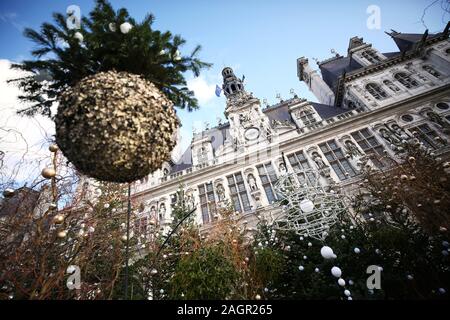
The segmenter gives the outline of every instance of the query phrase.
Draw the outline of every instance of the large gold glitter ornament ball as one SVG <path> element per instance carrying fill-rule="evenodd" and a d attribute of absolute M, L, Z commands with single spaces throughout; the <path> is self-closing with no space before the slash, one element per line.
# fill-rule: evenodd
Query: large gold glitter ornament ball
<path fill-rule="evenodd" d="M 121 72 L 110 71 L 96 74 L 85 78 L 62 94 L 55 121 L 56 127 L 56 141 L 61 151 L 75 166 L 79 171 L 89 176 L 103 181 L 118 182 L 131 182 L 146 176 L 150 173 L 161 168 L 163 162 L 170 159 L 170 155 L 176 143 L 175 135 L 179 124 L 171 101 L 150 82 L 137 75 Z"/>

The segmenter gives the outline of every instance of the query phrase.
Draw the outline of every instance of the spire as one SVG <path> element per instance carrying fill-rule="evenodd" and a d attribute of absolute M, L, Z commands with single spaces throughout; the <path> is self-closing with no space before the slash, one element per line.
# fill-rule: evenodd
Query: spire
<path fill-rule="evenodd" d="M 234 96 L 239 94 L 240 93 L 245 93 L 245 91 L 243 83 L 243 78 L 242 80 L 236 77 L 231 67 L 226 67 L 222 70 L 223 82 L 222 89 L 223 89 L 225 96 L 229 99 Z"/>

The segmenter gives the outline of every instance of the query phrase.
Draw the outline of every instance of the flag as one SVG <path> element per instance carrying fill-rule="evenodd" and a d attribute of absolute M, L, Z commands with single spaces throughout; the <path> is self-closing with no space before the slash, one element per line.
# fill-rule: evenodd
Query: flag
<path fill-rule="evenodd" d="M 217 84 L 216 86 L 215 93 L 217 97 L 221 97 L 220 96 L 222 90 Z"/>

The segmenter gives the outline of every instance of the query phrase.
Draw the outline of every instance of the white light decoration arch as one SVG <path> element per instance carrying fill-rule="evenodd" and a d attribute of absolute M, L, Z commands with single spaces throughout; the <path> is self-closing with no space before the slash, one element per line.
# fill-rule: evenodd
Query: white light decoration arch
<path fill-rule="evenodd" d="M 302 171 L 281 176 L 275 186 L 275 190 L 280 200 L 280 205 L 282 208 L 282 214 L 273 220 L 273 228 L 283 231 L 295 231 L 298 235 L 311 237 L 320 240 L 324 240 L 328 231 L 332 225 L 336 223 L 339 215 L 345 211 L 345 207 L 341 197 L 335 193 L 326 191 L 320 183 L 320 173 L 311 169 Z M 314 179 L 309 179 L 307 184 L 300 185 L 296 177 L 299 173 L 309 177 L 314 177 Z"/>

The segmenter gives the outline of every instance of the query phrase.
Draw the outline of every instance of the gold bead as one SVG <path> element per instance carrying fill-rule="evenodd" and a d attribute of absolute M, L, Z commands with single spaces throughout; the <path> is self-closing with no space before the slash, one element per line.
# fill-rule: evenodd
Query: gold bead
<path fill-rule="evenodd" d="M 64 220 L 64 216 L 61 214 L 57 214 L 56 216 L 55 214 L 54 221 L 57 225 L 58 224 L 62 223 Z"/>
<path fill-rule="evenodd" d="M 56 176 L 56 171 L 54 169 L 50 168 L 44 168 L 41 173 L 44 178 L 49 179 L 50 179 Z"/>
<path fill-rule="evenodd" d="M 58 150 L 58 146 L 55 144 L 51 144 L 49 147 L 49 151 L 54 153 L 55 152 L 59 151 Z"/>
<path fill-rule="evenodd" d="M 15 190 L 10 188 L 8 188 L 3 191 L 3 195 L 6 199 L 7 198 L 14 196 L 15 192 Z"/>
<path fill-rule="evenodd" d="M 67 235 L 67 231 L 65 230 L 61 230 L 63 231 L 58 232 L 57 236 L 60 238 L 65 238 Z"/>

